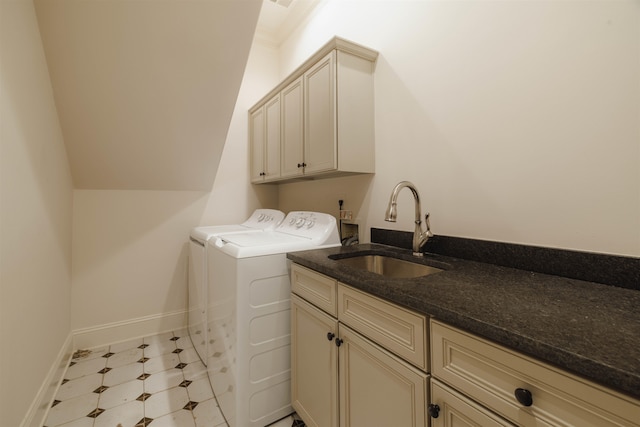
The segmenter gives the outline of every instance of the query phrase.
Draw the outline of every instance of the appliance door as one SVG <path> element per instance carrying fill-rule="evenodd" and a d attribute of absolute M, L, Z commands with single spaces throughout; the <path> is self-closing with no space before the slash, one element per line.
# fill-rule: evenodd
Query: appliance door
<path fill-rule="evenodd" d="M 209 337 L 211 344 L 208 350 L 207 370 L 210 382 L 221 411 L 230 427 L 260 427 L 268 425 L 292 413 L 290 387 L 290 293 L 289 264 L 285 253 L 239 259 L 215 248 L 208 248 L 209 301 L 208 306 Z"/>
<path fill-rule="evenodd" d="M 191 341 L 202 362 L 206 365 L 207 324 L 206 319 L 207 287 L 206 278 L 206 245 L 192 239 L 189 244 L 189 261 L 188 284 L 188 329 Z"/>

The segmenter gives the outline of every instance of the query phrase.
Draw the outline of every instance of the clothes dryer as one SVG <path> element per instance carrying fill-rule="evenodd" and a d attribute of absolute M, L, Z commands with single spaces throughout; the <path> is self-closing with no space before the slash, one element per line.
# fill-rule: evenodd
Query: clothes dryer
<path fill-rule="evenodd" d="M 201 360 L 206 364 L 206 345 L 208 338 L 206 315 L 207 291 L 207 266 L 206 262 L 207 242 L 212 237 L 227 234 L 250 233 L 273 229 L 283 221 L 285 215 L 282 211 L 270 209 L 257 209 L 246 221 L 240 224 L 195 227 L 190 231 L 189 254 L 188 289 L 188 329 L 190 338 Z"/>
<path fill-rule="evenodd" d="M 208 243 L 209 285 L 209 318 L 212 344 L 207 351 L 207 369 L 213 390 L 223 414 L 231 427 L 263 427 L 292 413 L 290 386 L 290 262 L 286 257 L 286 252 L 341 246 L 335 217 L 327 214 L 303 211 L 289 212 L 281 224 L 272 231 L 249 234 L 231 234 L 210 239 Z"/>

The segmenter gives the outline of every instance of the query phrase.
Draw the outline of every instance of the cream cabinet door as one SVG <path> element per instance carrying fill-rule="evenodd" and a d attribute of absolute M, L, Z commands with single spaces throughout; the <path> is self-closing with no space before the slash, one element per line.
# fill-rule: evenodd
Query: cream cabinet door
<path fill-rule="evenodd" d="M 296 295 L 292 295 L 291 324 L 291 365 L 292 405 L 308 427 L 338 427 L 338 377 L 337 354 L 338 348 L 335 343 L 335 338 L 338 333 L 338 325 L 337 320 L 319 310 Z"/>
<path fill-rule="evenodd" d="M 305 107 L 304 122 L 304 153 L 305 173 L 309 174 L 337 169 L 337 134 L 336 111 L 336 52 L 332 51 L 304 74 Z"/>
<path fill-rule="evenodd" d="M 431 381 L 431 406 L 429 410 L 429 415 L 431 415 L 431 427 L 513 427 L 513 425 L 452 389 L 432 378 Z"/>
<path fill-rule="evenodd" d="M 281 176 L 284 178 L 304 175 L 304 163 L 303 140 L 304 136 L 303 89 L 303 79 L 301 76 L 281 91 L 282 110 L 281 157 Z"/>
<path fill-rule="evenodd" d="M 257 110 L 250 112 L 249 122 L 250 124 L 250 139 L 251 167 L 250 171 L 251 181 L 255 183 L 274 180 L 279 178 L 280 174 L 280 139 L 281 129 L 280 94 L 277 94 Z"/>
<path fill-rule="evenodd" d="M 263 181 L 265 149 L 265 109 L 264 106 L 250 113 L 249 118 L 249 126 L 251 165 L 250 174 L 251 182 L 259 182 Z"/>
<path fill-rule="evenodd" d="M 391 426 L 414 427 L 426 427 L 428 419 L 426 415 L 427 389 L 427 375 L 371 342 L 346 326 L 340 325 L 339 338 L 342 342 L 339 348 L 340 386 L 340 427 L 387 427 Z"/>
<path fill-rule="evenodd" d="M 264 150 L 264 181 L 270 181 L 280 177 L 280 150 L 281 128 L 281 108 L 280 93 L 266 103 L 265 107 L 265 122 L 266 122 Z"/>

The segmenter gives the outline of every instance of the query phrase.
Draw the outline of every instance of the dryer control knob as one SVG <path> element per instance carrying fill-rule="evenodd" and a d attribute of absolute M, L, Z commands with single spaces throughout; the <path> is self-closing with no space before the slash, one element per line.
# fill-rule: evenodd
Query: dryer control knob
<path fill-rule="evenodd" d="M 313 219 L 311 219 L 307 221 L 307 228 L 312 228 L 315 224 L 315 220 Z"/>

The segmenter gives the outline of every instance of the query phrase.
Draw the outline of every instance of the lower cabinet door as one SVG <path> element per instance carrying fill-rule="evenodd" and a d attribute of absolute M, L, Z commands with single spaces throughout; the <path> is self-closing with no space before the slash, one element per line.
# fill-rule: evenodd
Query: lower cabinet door
<path fill-rule="evenodd" d="M 339 334 L 342 341 L 338 351 L 340 372 L 340 427 L 388 427 L 392 426 L 413 427 L 417 426 L 426 427 L 428 419 L 426 415 L 427 389 L 427 375 L 363 337 L 356 332 L 341 324 Z"/>
<path fill-rule="evenodd" d="M 514 425 L 496 415 L 452 389 L 432 378 L 431 381 L 431 404 L 428 411 L 431 418 L 431 427 L 493 427 L 497 426 L 514 427 Z"/>
<path fill-rule="evenodd" d="M 335 343 L 338 332 L 337 320 L 318 309 L 297 296 L 292 294 L 291 323 L 291 364 L 292 406 L 308 427 L 338 427 L 338 379 L 337 356 L 338 348 Z"/>

